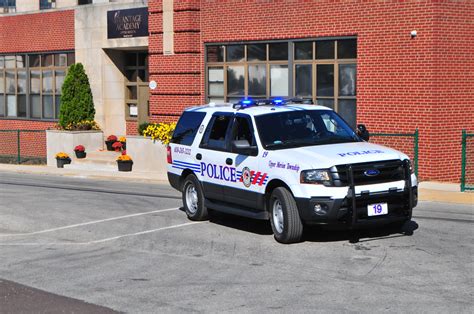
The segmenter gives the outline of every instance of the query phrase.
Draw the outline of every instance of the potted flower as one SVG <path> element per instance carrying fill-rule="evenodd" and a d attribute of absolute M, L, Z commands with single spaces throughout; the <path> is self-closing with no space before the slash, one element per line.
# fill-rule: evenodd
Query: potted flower
<path fill-rule="evenodd" d="M 126 147 L 126 137 L 122 136 L 123 137 L 120 137 L 118 141 L 122 144 L 122 149 L 124 149 L 125 151 Z"/>
<path fill-rule="evenodd" d="M 71 159 L 70 159 L 69 155 L 63 152 L 60 152 L 56 154 L 57 166 L 59 168 L 64 168 L 65 163 L 66 164 L 70 164 L 71 163 Z"/>
<path fill-rule="evenodd" d="M 112 146 L 116 141 L 117 143 L 117 137 L 114 135 L 109 135 L 107 138 L 107 140 L 105 142 L 108 151 L 114 151 L 114 148 Z"/>
<path fill-rule="evenodd" d="M 118 168 L 119 171 L 132 171 L 132 168 L 133 162 L 130 156 L 125 154 L 126 155 L 122 155 L 118 156 L 117 160 Z"/>
<path fill-rule="evenodd" d="M 78 159 L 81 159 L 86 157 L 85 147 L 82 145 L 77 145 L 74 149 L 75 154 Z"/>
<path fill-rule="evenodd" d="M 121 151 L 123 145 L 122 144 L 120 141 L 118 141 L 112 144 L 112 149 L 113 147 L 114 151 L 118 152 Z"/>

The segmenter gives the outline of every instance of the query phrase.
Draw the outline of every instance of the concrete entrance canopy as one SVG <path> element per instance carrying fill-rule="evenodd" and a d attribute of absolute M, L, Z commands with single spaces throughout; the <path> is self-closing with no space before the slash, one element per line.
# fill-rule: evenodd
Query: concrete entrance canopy
<path fill-rule="evenodd" d="M 146 7 L 142 2 L 132 1 L 123 1 L 119 3 L 107 3 L 75 7 L 75 61 L 83 64 L 90 80 L 91 88 L 93 94 L 96 113 L 95 118 L 103 130 L 105 135 L 109 134 L 126 135 L 125 113 L 125 78 L 120 68 L 120 63 L 114 56 L 114 50 L 148 50 L 148 37 L 139 37 L 108 39 L 107 34 L 107 11 L 124 9 Z"/>

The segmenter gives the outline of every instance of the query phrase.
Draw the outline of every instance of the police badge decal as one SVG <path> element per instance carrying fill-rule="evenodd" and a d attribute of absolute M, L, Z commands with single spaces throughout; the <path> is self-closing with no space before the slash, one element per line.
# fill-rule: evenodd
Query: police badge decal
<path fill-rule="evenodd" d="M 251 172 L 249 168 L 248 167 L 244 167 L 242 171 L 242 181 L 243 183 L 247 188 L 250 187 L 251 183 Z"/>

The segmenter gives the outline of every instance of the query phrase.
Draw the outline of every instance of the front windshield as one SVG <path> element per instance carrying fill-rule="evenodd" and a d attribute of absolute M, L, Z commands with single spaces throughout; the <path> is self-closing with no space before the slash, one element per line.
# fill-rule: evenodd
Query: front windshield
<path fill-rule="evenodd" d="M 263 147 L 270 150 L 282 149 L 286 148 L 351 142 L 356 142 L 360 140 L 351 128 L 335 112 L 328 110 L 303 110 L 299 110 L 268 114 L 255 117 L 257 128 Z"/>

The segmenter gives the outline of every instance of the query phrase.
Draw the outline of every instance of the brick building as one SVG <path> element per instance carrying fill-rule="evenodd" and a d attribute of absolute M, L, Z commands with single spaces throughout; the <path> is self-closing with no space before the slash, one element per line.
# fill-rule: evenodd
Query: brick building
<path fill-rule="evenodd" d="M 25 81 L 32 83 L 37 72 L 51 71 L 52 89 L 35 93 L 28 83 L 22 95 L 19 84 L 14 94 L 17 100 L 16 116 L 8 116 L 8 94 L 0 88 L 0 128 L 48 128 L 54 124 L 59 103 L 56 86 L 61 84 L 61 76 L 70 60 L 84 63 L 91 80 L 98 121 L 108 133 L 135 134 L 139 121 L 175 121 L 183 108 L 208 101 L 233 101 L 241 98 L 302 97 L 335 109 L 351 124 L 364 123 L 370 131 L 380 133 L 412 133 L 419 130 L 419 169 L 421 179 L 458 182 L 461 170 L 461 130 L 474 131 L 474 1 L 415 0 L 409 1 L 231 1 L 191 0 L 109 1 L 84 1 L 91 4 L 82 6 L 82 1 L 55 0 L 55 7 L 24 13 L 17 4 L 15 12 L 0 16 L 0 84 L 4 74 L 4 90 L 8 72 L 1 67 L 1 57 L 25 55 Z M 125 17 L 132 9 L 148 7 L 148 36 L 122 35 L 110 38 L 107 15 L 119 12 Z M 38 68 L 36 72 L 28 67 L 38 54 L 52 65 L 49 69 Z M 17 81 L 24 77 L 16 56 L 17 64 L 14 74 Z M 152 90 L 147 88 L 148 81 L 155 81 L 158 86 Z M 393 142 L 399 149 L 407 144 Z"/>

